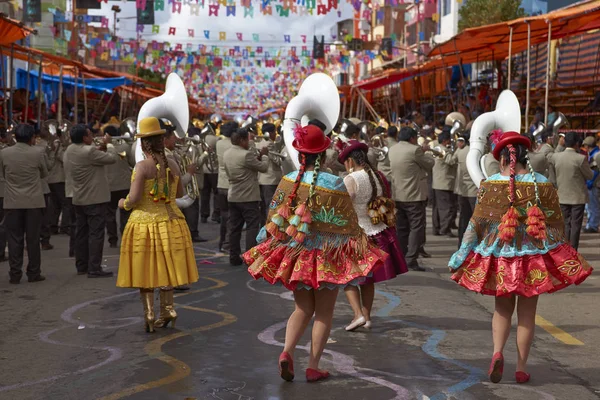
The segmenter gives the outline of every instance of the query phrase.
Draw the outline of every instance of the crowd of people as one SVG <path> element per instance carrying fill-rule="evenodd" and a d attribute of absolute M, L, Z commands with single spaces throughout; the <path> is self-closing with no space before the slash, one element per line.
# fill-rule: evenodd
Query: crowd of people
<path fill-rule="evenodd" d="M 98 129 L 80 124 L 54 137 L 49 131 L 20 123 L 12 133 L 17 144 L 8 145 L 6 136 L 0 155 L 0 175 L 3 217 L 0 247 L 7 241 L 10 284 L 21 282 L 25 241 L 29 259 L 26 270 L 29 282 L 43 281 L 41 251 L 51 251 L 51 234 L 69 233 L 69 256 L 74 257 L 76 274 L 96 278 L 114 276 L 101 266 L 107 231 L 110 247 L 121 247 L 117 286 L 140 289 L 147 332 L 176 323 L 173 290 L 187 290 L 199 277 L 192 243 L 206 240 L 199 235 L 199 223 L 219 222 L 219 251 L 228 254 L 231 266 L 247 265 L 250 274 L 293 291 L 296 306 L 288 322 L 284 349 L 278 361 L 282 379 L 294 380 L 294 349 L 313 316 L 311 352 L 305 378 L 312 383 L 330 376 L 318 364 L 330 333 L 338 290 L 343 289 L 355 315 L 345 329 L 371 328 L 376 283 L 392 279 L 409 271 L 426 271 L 418 259 L 430 257 L 426 250 L 427 204 L 432 205 L 432 233 L 458 239 L 458 250 L 449 261 L 454 280 L 469 290 L 497 297 L 493 322 L 494 353 L 489 373 L 491 381 L 498 382 L 503 374 L 503 353 L 515 305 L 519 311 L 517 382 L 529 381 L 526 365 L 532 340 L 538 295 L 582 282 L 591 272 L 591 267 L 577 252 L 584 213 L 588 212 L 587 232 L 599 232 L 598 148 L 593 137 L 582 139 L 572 132 L 559 136 L 550 129 L 536 135 L 497 131 L 486 132 L 489 148 L 482 164 L 486 182 L 474 182 L 469 158 L 472 122 L 459 112 L 450 114 L 441 129 L 426 129 L 424 115 L 414 112 L 396 126 L 342 118 L 332 130 L 316 118 L 294 130 L 294 142 L 286 144 L 278 121 L 243 123 L 213 118 L 203 127 L 187 126 L 187 137 L 180 137 L 173 123 L 158 116 L 139 120 L 135 144 L 122 138 L 118 122 L 110 122 Z M 187 157 L 194 136 L 202 138 L 198 157 Z M 160 312 L 157 319 L 154 313 L 155 288 L 160 292 Z M 178 201 L 186 195 L 192 202 L 180 209 Z M 290 157 L 290 148 L 298 152 L 298 160 Z M 136 159 L 136 146 L 141 148 L 142 159 Z"/>

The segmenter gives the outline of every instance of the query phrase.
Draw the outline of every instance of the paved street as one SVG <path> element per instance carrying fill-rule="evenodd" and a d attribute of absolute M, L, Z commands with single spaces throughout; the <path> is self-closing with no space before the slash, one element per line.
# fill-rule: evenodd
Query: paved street
<path fill-rule="evenodd" d="M 456 239 L 428 235 L 426 249 L 435 256 L 422 262 L 429 272 L 411 272 L 378 287 L 372 331 L 345 332 L 343 328 L 353 317 L 342 293 L 336 308 L 333 333 L 321 366 L 333 374 L 332 380 L 308 385 L 303 377 L 306 366 L 308 335 L 303 339 L 295 360 L 296 382 L 287 384 L 277 375 L 277 361 L 282 345 L 286 320 L 294 306 L 288 292 L 251 279 L 245 268 L 228 266 L 228 258 L 216 253 L 217 224 L 201 224 L 201 234 L 212 240 L 195 247 L 201 279 L 190 291 L 176 296 L 179 316 L 176 329 L 158 329 L 154 335 L 143 331 L 142 308 L 137 291 L 115 288 L 115 279 L 91 279 L 76 275 L 73 259 L 67 258 L 67 236 L 53 236 L 54 250 L 43 252 L 43 272 L 48 281 L 8 285 L 8 263 L 0 263 L 0 290 L 2 297 L 0 336 L 0 399 L 221 399 L 225 400 L 394 399 L 491 399 L 532 400 L 571 399 L 584 400 L 600 398 L 600 250 L 600 235 L 582 235 L 581 251 L 598 270 L 582 286 L 542 297 L 539 308 L 538 327 L 530 361 L 531 383 L 517 386 L 514 379 L 516 356 L 514 332 L 507 347 L 504 380 L 496 385 L 487 382 L 486 373 L 491 355 L 491 312 L 494 299 L 469 293 L 450 280 L 445 263 L 457 245 Z M 118 250 L 105 247 L 106 266 L 117 273 Z"/>

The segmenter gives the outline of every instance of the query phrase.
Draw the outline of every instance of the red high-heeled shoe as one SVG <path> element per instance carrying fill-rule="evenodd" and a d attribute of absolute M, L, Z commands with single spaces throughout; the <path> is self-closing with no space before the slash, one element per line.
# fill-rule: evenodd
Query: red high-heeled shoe
<path fill-rule="evenodd" d="M 493 356 L 488 373 L 491 383 L 499 383 L 502 379 L 504 363 L 504 359 L 502 353 L 498 352 L 493 355 Z"/>
<path fill-rule="evenodd" d="M 307 382 L 314 382 L 322 380 L 327 379 L 330 375 L 328 371 L 321 371 L 316 369 L 308 368 L 306 371 L 306 378 Z"/>
<path fill-rule="evenodd" d="M 281 378 L 289 382 L 293 381 L 294 377 L 293 358 L 285 351 L 280 354 L 279 360 L 279 370 Z"/>
<path fill-rule="evenodd" d="M 531 378 L 530 374 L 527 373 L 522 371 L 516 371 L 515 378 L 517 383 L 527 383 L 530 379 Z"/>

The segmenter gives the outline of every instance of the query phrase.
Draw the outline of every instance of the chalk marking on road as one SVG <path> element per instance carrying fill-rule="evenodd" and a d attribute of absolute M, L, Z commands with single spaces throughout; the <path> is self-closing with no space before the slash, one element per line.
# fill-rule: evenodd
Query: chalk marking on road
<path fill-rule="evenodd" d="M 162 361 L 172 368 L 172 372 L 167 376 L 157 380 L 148 382 L 131 387 L 110 395 L 103 397 L 98 400 L 115 400 L 162 386 L 176 382 L 190 375 L 191 369 L 186 363 L 162 352 L 162 346 L 171 341 L 179 338 L 189 336 L 194 333 L 203 332 L 231 324 L 237 321 L 237 317 L 228 313 L 188 305 L 174 304 L 179 308 L 208 313 L 217 314 L 224 319 L 212 324 L 174 333 L 154 340 L 147 344 L 144 349 L 150 358 Z M 229 284 L 224 281 L 214 278 L 204 277 L 200 278 L 215 282 L 215 285 L 210 287 L 178 294 L 174 296 L 180 297 L 194 293 L 217 289 Z"/>
<path fill-rule="evenodd" d="M 452 379 L 443 377 L 439 375 L 433 376 L 412 376 L 395 374 L 390 372 L 377 370 L 373 369 L 360 367 L 356 367 L 357 370 L 373 372 L 375 373 L 406 380 L 427 380 L 439 382 L 448 381 L 452 381 Z"/>
<path fill-rule="evenodd" d="M 247 281 L 246 285 L 248 289 L 258 293 L 277 296 L 287 300 L 294 300 L 293 297 L 293 292 L 289 291 L 287 291 L 280 293 L 276 293 L 272 292 L 264 291 L 254 288 L 252 284 L 256 280 L 252 279 L 248 281 Z"/>
<path fill-rule="evenodd" d="M 470 374 L 464 380 L 448 388 L 441 393 L 428 397 L 432 400 L 446 399 L 446 394 L 457 393 L 463 391 L 472 386 L 481 382 L 481 376 L 484 371 L 446 356 L 439 353 L 437 347 L 446 335 L 445 331 L 401 320 L 393 320 L 387 322 L 396 322 L 430 332 L 432 334 L 421 348 L 424 352 L 434 359 L 442 360 L 458 366 L 467 370 Z M 394 294 L 384 291 L 378 290 L 375 292 L 386 298 L 388 304 L 384 307 L 378 310 L 374 315 L 381 317 L 388 317 L 393 309 L 401 303 L 400 297 Z"/>
<path fill-rule="evenodd" d="M 61 319 L 72 324 L 79 325 L 81 321 L 73 317 L 74 314 L 81 309 L 93 304 L 107 301 L 139 293 L 139 291 L 129 291 L 125 293 L 97 299 L 90 300 L 73 306 L 66 309 L 61 315 Z M 130 321 L 119 325 L 107 325 L 104 323 L 101 325 L 95 325 L 90 323 L 86 323 L 86 327 L 90 328 L 113 329 L 125 327 L 143 321 L 143 318 L 139 317 L 127 317 L 123 318 L 115 318 L 114 321 Z"/>
<path fill-rule="evenodd" d="M 564 343 L 564 344 L 578 346 L 584 345 L 584 343 L 563 330 L 559 328 L 550 322 L 539 315 L 536 315 L 536 319 L 535 322 L 536 324 L 558 340 Z"/>
<path fill-rule="evenodd" d="M 351 356 L 331 350 L 325 349 L 324 353 L 332 356 L 332 362 L 335 369 L 343 374 L 379 385 L 390 389 L 396 393 L 394 400 L 403 400 L 412 398 L 410 391 L 402 386 L 395 384 L 384 379 L 368 375 L 358 372 L 354 366 L 355 360 Z M 258 339 L 263 343 L 274 346 L 282 347 L 285 345 L 275 339 L 275 333 L 286 327 L 287 322 L 285 321 L 270 326 L 258 334 Z M 306 346 L 297 346 L 297 349 L 301 349 L 310 352 L 310 348 Z"/>
<path fill-rule="evenodd" d="M 52 330 L 39 333 L 38 336 L 41 341 L 51 344 L 63 346 L 82 348 L 88 350 L 100 350 L 107 351 L 111 354 L 108 358 L 96 364 L 74 371 L 60 374 L 34 381 L 25 382 L 8 386 L 0 386 L 0 392 L 15 390 L 39 384 L 52 382 L 71 376 L 84 374 L 102 367 L 119 359 L 122 357 L 122 353 L 120 349 L 115 347 L 105 346 L 101 347 L 85 346 L 58 342 L 49 338 L 52 334 L 64 329 L 71 328 L 71 326 L 64 326 L 66 327 L 52 329 Z"/>
<path fill-rule="evenodd" d="M 215 278 L 209 277 L 200 277 L 199 279 L 209 280 L 210 281 L 215 282 L 215 285 L 205 288 L 190 290 L 185 292 L 174 294 L 174 297 L 177 298 L 193 294 L 204 292 L 221 288 L 228 285 L 228 283 L 224 281 Z"/>

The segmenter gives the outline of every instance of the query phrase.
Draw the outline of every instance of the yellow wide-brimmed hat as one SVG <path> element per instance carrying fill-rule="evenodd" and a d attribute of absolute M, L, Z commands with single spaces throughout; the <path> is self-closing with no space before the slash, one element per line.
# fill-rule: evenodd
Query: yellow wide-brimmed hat
<path fill-rule="evenodd" d="M 165 134 L 166 130 L 161 128 L 160 124 L 158 119 L 154 117 L 149 117 L 142 119 L 139 123 L 139 127 L 138 131 L 136 135 L 137 138 L 142 138 L 160 135 Z"/>

